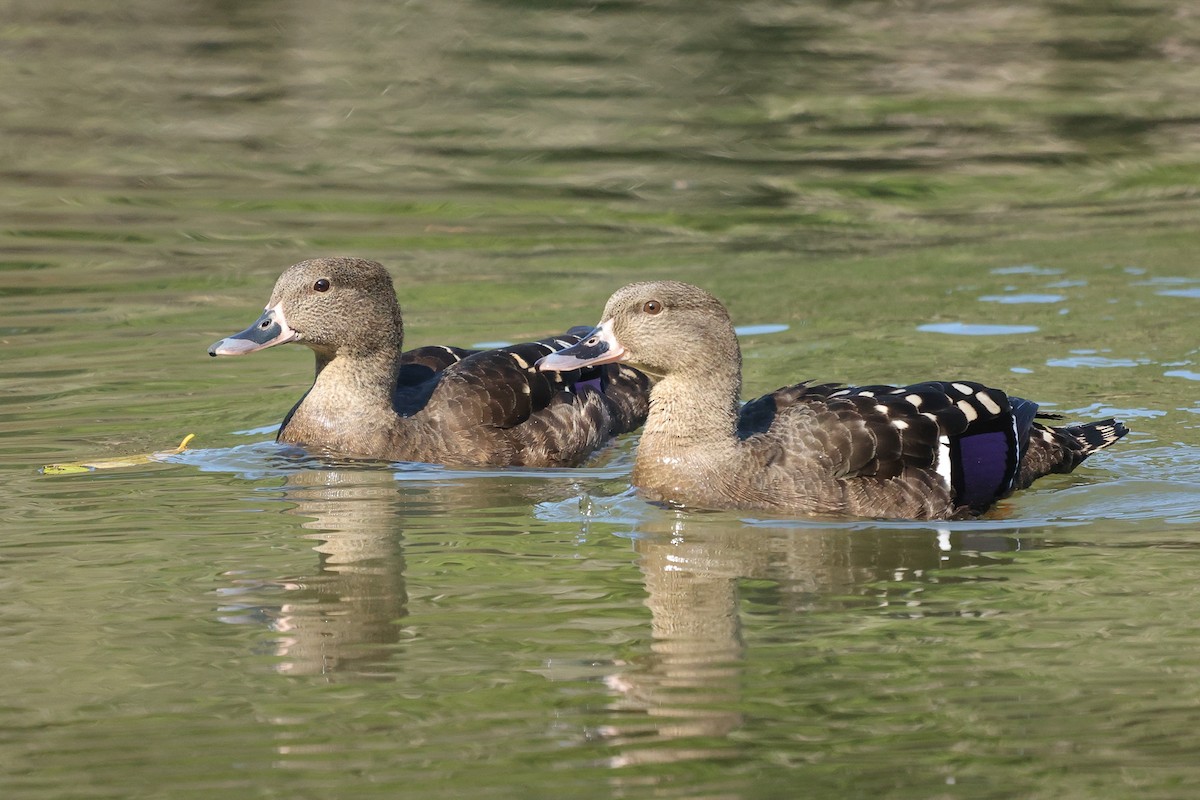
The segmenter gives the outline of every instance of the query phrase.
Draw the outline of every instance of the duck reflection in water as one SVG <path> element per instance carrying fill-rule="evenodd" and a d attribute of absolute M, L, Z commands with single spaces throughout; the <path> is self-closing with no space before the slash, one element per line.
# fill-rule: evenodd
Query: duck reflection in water
<path fill-rule="evenodd" d="M 227 603 L 223 610 L 225 621 L 268 620 L 270 628 L 279 634 L 273 645 L 277 671 L 292 675 L 328 675 L 345 671 L 361 673 L 391 657 L 404 632 L 400 621 L 408 614 L 403 537 L 397 524 L 406 499 L 390 471 L 357 468 L 350 470 L 302 470 L 290 474 L 284 492 L 287 501 L 296 504 L 288 511 L 308 519 L 301 526 L 314 532 L 305 535 L 318 543 L 313 548 L 319 556 L 317 570 L 310 575 L 276 578 L 265 581 L 240 580 L 224 592 L 229 597 L 283 593 L 284 599 L 274 607 L 257 603 L 251 615 L 248 604 Z"/>
<path fill-rule="evenodd" d="M 303 456 L 307 468 L 288 468 L 281 492 L 289 515 L 297 517 L 318 556 L 314 572 L 256 579 L 231 571 L 232 584 L 223 590 L 222 619 L 235 624 L 266 624 L 279 635 L 271 643 L 277 671 L 291 675 L 318 675 L 393 680 L 399 675 L 391 663 L 403 649 L 404 642 L 415 635 L 403 622 L 411 614 L 405 548 L 413 545 L 409 537 L 435 533 L 440 551 L 445 549 L 445 538 L 455 525 L 490 525 L 494 518 L 511 516 L 515 520 L 525 519 L 529 506 L 550 497 L 561 498 L 571 477 L 529 479 L 502 473 L 475 473 L 456 481 L 434 470 L 412 481 L 401 478 L 392 464 L 371 468 L 357 462 L 342 466 Z M 520 527 L 498 526 L 505 536 L 527 533 Z M 436 594 L 448 589 L 441 585 L 430 587 Z"/>
<path fill-rule="evenodd" d="M 922 600 L 923 585 L 969 580 L 952 570 L 975 564 L 1003 564 L 1006 551 L 1038 546 L 1038 542 L 1013 535 L 955 528 L 834 525 L 751 525 L 730 516 L 653 511 L 634 530 L 634 554 L 649 618 L 643 645 L 632 656 L 604 641 L 592 643 L 588 664 L 602 664 L 599 674 L 589 665 L 586 677 L 540 668 L 544 654 L 537 636 L 522 639 L 508 627 L 515 668 L 571 684 L 566 693 L 574 697 L 581 680 L 598 681 L 608 699 L 597 718 L 594 705 L 579 726 L 568 724 L 567 740 L 605 747 L 611 766 L 736 756 L 741 745 L 735 734 L 745 723 L 747 671 L 756 669 L 755 647 L 769 646 L 771 616 L 813 615 L 815 625 L 826 614 L 862 610 L 887 616 L 986 613 Z M 411 611 L 404 537 L 439 531 L 436 552 L 444 552 L 448 509 L 483 509 L 477 520 L 493 520 L 511 508 L 516 526 L 505 536 L 530 533 L 519 525 L 530 502 L 562 503 L 563 483 L 478 477 L 464 480 L 404 481 L 392 470 L 355 468 L 304 469 L 290 473 L 282 492 L 320 556 L 312 574 L 258 581 L 240 580 L 225 593 L 232 599 L 284 595 L 282 603 L 228 603 L 222 611 L 234 622 L 269 620 L 277 671 L 290 676 L 322 676 L 328 680 L 397 680 L 406 673 L 397 667 L 414 632 L 404 624 Z M 581 569 L 575 578 L 558 573 L 573 592 L 595 593 L 596 570 Z M 495 549 L 496 569 L 511 577 L 518 554 Z M 613 536 L 583 525 L 578 538 L 590 552 L 595 537 Z M 582 604 L 570 624 L 588 630 L 590 604 Z M 801 664 L 804 643 L 788 642 Z M 465 660 L 487 663 L 486 652 Z M 605 549 L 592 554 L 598 560 L 613 552 Z M 438 595 L 446 587 L 425 586 Z M 500 596 L 489 589 L 488 603 Z M 561 722 L 563 713 L 547 709 Z M 498 605 L 489 613 L 506 614 Z"/>
<path fill-rule="evenodd" d="M 616 749 L 608 762 L 615 767 L 670 761 L 737 757 L 739 745 L 730 735 L 744 724 L 743 687 L 754 641 L 770 640 L 761 629 L 770 625 L 770 616 L 869 609 L 884 616 L 975 615 L 987 612 L 921 604 L 919 587 L 926 582 L 953 583 L 969 579 L 933 572 L 980 564 L 999 565 L 1012 560 L 1004 553 L 1040 546 L 1037 541 L 1001 534 L 938 528 L 769 527 L 752 526 L 726 517 L 679 513 L 674 517 L 657 517 L 638 526 L 635 544 L 651 616 L 649 653 L 620 665 L 602 679 L 612 695 L 610 721 L 590 732 L 593 739 Z M 747 630 L 747 608 L 762 608 Z M 803 642 L 787 642 L 799 656 Z"/>

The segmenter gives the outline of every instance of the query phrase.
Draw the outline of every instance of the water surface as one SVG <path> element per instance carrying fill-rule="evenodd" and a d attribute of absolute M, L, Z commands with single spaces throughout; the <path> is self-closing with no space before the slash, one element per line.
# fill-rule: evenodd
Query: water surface
<path fill-rule="evenodd" d="M 0 471 L 6 488 L 0 566 L 0 649 L 7 689 L 0 715 L 0 783 L 6 797 L 775 797 L 790 796 L 1176 798 L 1195 794 L 1200 631 L 1194 623 L 1200 558 L 1200 405 L 1195 246 L 1200 18 L 1166 2 L 1032 2 L 999 8 L 967 3 L 537 3 L 511 0 L 375 3 L 48 2 L 7 4 L 0 35 Z M 724 298 L 742 331 L 747 396 L 804 378 L 869 383 L 964 378 L 989 382 L 1078 420 L 1121 414 L 1134 433 L 1074 474 L 1046 479 L 977 522 L 930 524 L 665 512 L 628 490 L 635 435 L 578 471 L 454 470 L 426 465 L 332 463 L 276 448 L 272 430 L 312 377 L 311 355 L 294 347 L 218 362 L 205 347 L 254 320 L 287 264 L 323 254 L 380 259 L 395 274 L 410 345 L 521 341 L 597 321 L 607 295 L 629 280 L 657 277 L 697 281 Z M 71 475 L 41 475 L 42 464 L 118 458 L 170 448 L 193 432 L 192 449 L 162 461 Z"/>

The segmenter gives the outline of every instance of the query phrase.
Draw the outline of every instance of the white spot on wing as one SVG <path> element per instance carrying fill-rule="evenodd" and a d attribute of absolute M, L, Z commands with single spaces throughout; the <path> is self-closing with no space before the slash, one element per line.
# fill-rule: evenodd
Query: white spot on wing
<path fill-rule="evenodd" d="M 908 422 L 898 419 L 894 419 L 896 420 L 891 420 L 891 424 L 898 430 L 906 430 L 909 426 Z"/>
<path fill-rule="evenodd" d="M 977 397 L 982 406 L 990 413 L 997 416 L 1000 413 L 1001 409 L 998 403 L 987 393 L 980 392 Z"/>
<path fill-rule="evenodd" d="M 916 408 L 918 408 L 922 405 L 923 399 L 920 395 L 914 394 L 908 394 L 905 399 L 910 403 Z"/>
<path fill-rule="evenodd" d="M 956 382 L 951 384 L 952 388 L 961 394 L 967 397 L 973 396 L 974 392 L 972 388 L 965 384 Z"/>
<path fill-rule="evenodd" d="M 973 422 L 977 420 L 979 416 L 978 411 L 971 403 L 965 400 L 961 400 L 955 405 L 962 411 L 968 422 Z"/>
<path fill-rule="evenodd" d="M 874 407 L 877 412 L 882 414 L 886 416 L 890 414 L 890 411 L 888 407 L 882 404 L 878 404 Z"/>
<path fill-rule="evenodd" d="M 509 353 L 510 357 L 516 362 L 518 366 L 522 368 L 528 370 L 530 365 L 517 353 Z"/>
<path fill-rule="evenodd" d="M 950 444 L 948 436 L 940 436 L 938 442 L 938 454 L 936 464 L 936 470 L 943 479 L 947 487 L 952 487 L 950 456 Z"/>

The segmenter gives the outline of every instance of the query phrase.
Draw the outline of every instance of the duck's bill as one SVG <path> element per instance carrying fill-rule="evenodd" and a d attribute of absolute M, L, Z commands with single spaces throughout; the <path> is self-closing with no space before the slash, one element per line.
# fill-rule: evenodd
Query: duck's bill
<path fill-rule="evenodd" d="M 590 331 L 578 343 L 540 359 L 535 366 L 542 371 L 567 371 L 580 369 L 585 367 L 622 361 L 626 353 L 613 334 L 611 319 Z"/>
<path fill-rule="evenodd" d="M 219 356 L 242 355 L 277 345 L 295 341 L 298 337 L 298 333 L 289 327 L 279 308 L 269 308 L 249 327 L 243 331 L 215 342 L 208 350 L 210 356 Z"/>

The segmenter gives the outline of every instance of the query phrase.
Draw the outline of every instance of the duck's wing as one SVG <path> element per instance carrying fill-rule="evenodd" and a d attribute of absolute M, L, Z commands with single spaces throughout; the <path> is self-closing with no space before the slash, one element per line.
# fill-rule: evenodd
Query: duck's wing
<path fill-rule="evenodd" d="M 576 463 L 610 437 L 640 427 L 648 410 L 649 381 L 643 374 L 618 364 L 561 372 L 541 372 L 534 367 L 539 358 L 578 342 L 578 332 L 555 337 L 472 353 L 436 374 L 419 411 L 433 424 L 444 429 L 468 432 L 489 429 L 507 431 L 513 447 L 528 454 L 515 456 L 514 463 L 537 464 Z"/>
<path fill-rule="evenodd" d="M 741 437 L 770 443 L 776 461 L 816 461 L 838 479 L 868 478 L 889 479 L 920 470 L 922 483 L 937 475 L 953 496 L 955 504 L 978 513 L 1014 488 L 1037 409 L 1037 405 L 971 381 L 921 383 L 903 387 L 877 386 L 798 385 L 786 387 L 745 405 L 738 428 Z"/>
<path fill-rule="evenodd" d="M 448 346 L 432 345 L 405 351 L 400 357 L 400 369 L 393 395 L 393 406 L 401 416 L 412 416 L 424 407 L 435 388 L 442 373 L 448 368 L 481 351 Z"/>
<path fill-rule="evenodd" d="M 400 356 L 401 374 L 400 383 L 409 385 L 421 382 L 455 364 L 467 357 L 482 351 L 475 349 L 467 349 L 449 346 L 433 345 L 407 350 Z"/>

